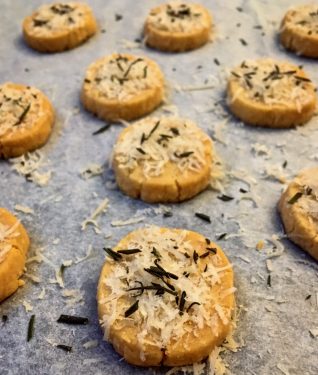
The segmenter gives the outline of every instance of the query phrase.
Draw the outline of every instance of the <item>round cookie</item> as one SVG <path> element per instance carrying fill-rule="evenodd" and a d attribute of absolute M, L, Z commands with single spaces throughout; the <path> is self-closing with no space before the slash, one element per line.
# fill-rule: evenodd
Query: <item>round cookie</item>
<path fill-rule="evenodd" d="M 318 167 L 304 170 L 291 182 L 286 190 L 282 195 L 279 202 L 278 207 L 286 232 L 289 238 L 317 260 L 318 260 Z"/>
<path fill-rule="evenodd" d="M 19 279 L 23 272 L 26 260 L 26 256 L 29 246 L 29 238 L 25 229 L 18 219 L 5 209 L 0 207 L 0 302 L 7 298 L 17 290 L 20 285 L 21 287 L 24 283 Z"/>
<path fill-rule="evenodd" d="M 121 190 L 131 197 L 141 199 L 147 202 L 178 202 L 191 198 L 206 188 L 210 181 L 211 170 L 214 157 L 212 140 L 196 125 L 191 121 L 177 117 L 164 117 L 160 118 L 148 117 L 124 129 L 120 134 L 113 151 L 113 166 L 117 182 Z"/>
<path fill-rule="evenodd" d="M 144 33 L 146 42 L 148 46 L 164 51 L 179 52 L 192 50 L 200 47 L 205 44 L 210 40 L 212 24 L 212 18 L 208 10 L 204 7 L 198 4 L 186 4 L 181 1 L 173 1 L 166 4 L 163 4 L 151 10 L 146 20 L 144 27 Z"/>
<path fill-rule="evenodd" d="M 280 61 L 269 59 L 252 60 L 245 61 L 239 66 L 232 70 L 228 81 L 227 92 L 227 98 L 229 107 L 233 114 L 246 123 L 251 125 L 275 128 L 288 128 L 303 124 L 310 120 L 316 109 L 317 102 L 314 85 L 302 69 L 288 62 Z"/>
<path fill-rule="evenodd" d="M 305 5 L 301 5 L 291 8 L 285 15 L 281 23 L 280 36 L 280 40 L 283 46 L 287 49 L 295 52 L 299 55 L 303 55 L 309 57 L 318 58 L 318 6 L 313 4 L 309 4 Z"/>
<path fill-rule="evenodd" d="M 87 4 L 75 2 L 67 3 L 55 3 L 41 6 L 31 15 L 26 17 L 23 22 L 23 33 L 25 40 L 29 46 L 38 51 L 43 52 L 59 52 L 71 49 L 81 44 L 90 37 L 96 33 L 97 25 L 91 9 Z"/>
<path fill-rule="evenodd" d="M 40 147 L 46 143 L 48 138 L 51 133 L 54 122 L 54 111 L 50 102 L 44 94 L 36 88 L 14 83 L 5 83 L 0 86 L 0 157 L 7 158 L 16 157 Z"/>
<path fill-rule="evenodd" d="M 97 293 L 99 319 L 107 340 L 111 342 L 117 352 L 123 356 L 128 363 L 141 366 L 179 366 L 201 361 L 211 353 L 215 347 L 221 344 L 231 329 L 231 319 L 235 304 L 232 267 L 225 255 L 219 247 L 198 233 L 181 229 L 161 228 L 153 226 L 139 229 L 129 234 L 120 241 L 114 249 L 105 249 L 109 256 L 105 263 L 101 272 Z"/>
<path fill-rule="evenodd" d="M 99 117 L 107 121 L 132 120 L 140 117 L 151 112 L 162 102 L 164 95 L 164 77 L 158 65 L 153 61 L 145 57 L 139 57 L 127 54 L 113 54 L 102 58 L 93 63 L 88 67 L 82 88 L 81 99 L 85 108 Z"/>

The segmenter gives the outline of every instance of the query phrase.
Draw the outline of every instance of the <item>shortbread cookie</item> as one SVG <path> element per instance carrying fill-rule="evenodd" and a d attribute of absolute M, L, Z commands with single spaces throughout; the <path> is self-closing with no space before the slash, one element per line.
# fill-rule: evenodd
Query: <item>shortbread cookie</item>
<path fill-rule="evenodd" d="M 318 261 L 318 167 L 304 170 L 289 184 L 287 190 L 283 193 L 278 206 L 285 229 L 288 236 L 291 240 L 297 244 L 304 250 L 313 256 Z"/>
<path fill-rule="evenodd" d="M 158 65 L 153 61 L 145 57 L 139 57 L 126 54 L 112 54 L 112 55 L 102 58 L 91 64 L 87 71 L 83 85 L 81 98 L 85 108 L 99 117 L 107 121 L 128 120 L 133 120 L 151 112 L 162 102 L 164 95 L 164 77 Z"/>
<path fill-rule="evenodd" d="M 301 5 L 291 8 L 284 17 L 281 25 L 280 36 L 281 43 L 285 48 L 295 52 L 300 55 L 316 58 L 318 58 L 318 6 L 313 4 L 306 5 Z"/>
<path fill-rule="evenodd" d="M 45 144 L 52 130 L 54 119 L 54 113 L 52 105 L 45 95 L 39 90 L 33 87 L 25 86 L 20 84 L 8 83 L 0 85 L 0 157 L 6 158 L 19 156 L 27 152 L 38 148 Z"/>
<path fill-rule="evenodd" d="M 95 33 L 97 29 L 97 25 L 93 13 L 89 6 L 83 3 L 73 2 L 67 3 L 55 3 L 47 5 L 43 5 L 31 15 L 25 18 L 23 24 L 23 35 L 28 45 L 34 49 L 43 52 L 59 52 L 71 49 L 81 44 Z"/>
<path fill-rule="evenodd" d="M 206 188 L 210 180 L 213 157 L 212 141 L 201 129 L 192 122 L 178 117 L 168 117 L 156 118 L 152 117 L 142 120 L 124 129 L 121 133 L 114 148 L 113 157 L 113 167 L 115 171 L 116 180 L 121 190 L 133 198 L 139 198 L 148 202 L 178 202 L 191 198 Z"/>
<path fill-rule="evenodd" d="M 18 288 L 24 284 L 19 278 L 22 275 L 26 260 L 26 256 L 29 246 L 29 238 L 25 229 L 18 219 L 5 209 L 0 207 L 0 302 L 15 292 Z"/>
<path fill-rule="evenodd" d="M 270 59 L 262 59 L 254 61 L 245 61 L 239 66 L 232 70 L 227 89 L 228 103 L 231 110 L 239 119 L 251 125 L 276 128 L 288 128 L 303 124 L 310 120 L 316 109 L 316 97 L 314 85 L 301 68 L 287 62 L 277 61 Z"/>
<path fill-rule="evenodd" d="M 181 1 L 173 1 L 166 4 L 163 4 L 151 10 L 146 20 L 144 28 L 144 32 L 146 43 L 152 47 L 164 51 L 179 52 L 191 50 L 198 48 L 208 42 L 210 38 L 212 25 L 212 18 L 208 10 L 199 4 L 187 4 Z"/>
<path fill-rule="evenodd" d="M 109 256 L 102 270 L 98 287 L 98 309 L 100 321 L 105 334 L 105 339 L 110 341 L 116 350 L 131 364 L 143 366 L 156 366 L 160 365 L 175 366 L 191 364 L 200 361 L 209 355 L 215 347 L 221 344 L 231 329 L 231 319 L 235 304 L 232 267 L 222 250 L 208 239 L 195 232 L 178 229 L 152 227 L 135 230 L 122 239 L 114 249 L 105 249 Z"/>

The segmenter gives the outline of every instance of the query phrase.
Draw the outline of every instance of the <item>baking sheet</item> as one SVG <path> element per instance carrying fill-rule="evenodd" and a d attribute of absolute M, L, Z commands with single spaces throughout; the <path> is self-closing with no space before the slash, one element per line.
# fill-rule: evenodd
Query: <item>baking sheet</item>
<path fill-rule="evenodd" d="M 224 232 L 229 235 L 219 242 L 234 265 L 237 300 L 241 312 L 235 338 L 245 343 L 237 353 L 226 352 L 223 357 L 232 373 L 241 375 L 300 374 L 314 375 L 318 373 L 318 341 L 308 331 L 318 328 L 318 264 L 286 239 L 275 242 L 272 236 L 282 237 L 282 227 L 276 211 L 276 203 L 284 186 L 276 180 L 276 176 L 290 178 L 302 168 L 317 165 L 318 155 L 317 145 L 318 135 L 317 117 L 300 130 L 277 130 L 257 129 L 245 126 L 229 116 L 224 106 L 224 70 L 248 58 L 271 56 L 302 64 L 314 82 L 318 83 L 318 74 L 315 61 L 298 57 L 282 50 L 278 45 L 276 31 L 286 8 L 298 2 L 282 0 L 276 2 L 263 0 L 200 1 L 213 12 L 216 28 L 216 40 L 197 51 L 179 54 L 168 54 L 142 48 L 129 50 L 123 40 L 133 41 L 140 36 L 143 21 L 149 9 L 160 2 L 151 0 L 89 1 L 103 30 L 81 47 L 68 52 L 57 54 L 39 54 L 26 47 L 21 38 L 21 20 L 44 1 L 1 0 L 0 81 L 15 81 L 39 87 L 50 97 L 57 111 L 58 121 L 49 143 L 42 149 L 45 164 L 40 170 L 53 172 L 47 187 L 40 187 L 14 172 L 11 163 L 0 161 L 0 205 L 13 211 L 16 204 L 30 206 L 35 215 L 18 214 L 28 230 L 32 240 L 31 255 L 43 247 L 43 255 L 58 269 L 63 260 L 74 260 L 85 256 L 90 244 L 94 248 L 89 259 L 65 269 L 65 288 L 81 290 L 84 302 L 68 306 L 69 299 L 62 296 L 63 289 L 49 281 L 55 278 L 55 268 L 45 262 L 28 264 L 28 272 L 41 279 L 39 284 L 25 278 L 26 286 L 0 305 L 0 315 L 9 315 L 5 326 L 0 322 L 0 374 L 151 374 L 154 370 L 136 368 L 123 362 L 108 343 L 103 341 L 97 318 L 95 294 L 100 270 L 104 260 L 103 245 L 112 246 L 129 231 L 148 223 L 194 230 L 214 239 Z M 217 150 L 225 164 L 228 176 L 233 173 L 224 191 L 236 199 L 228 203 L 217 199 L 217 193 L 210 190 L 187 202 L 170 206 L 174 217 L 164 218 L 153 210 L 151 205 L 130 199 L 111 186 L 113 177 L 110 171 L 86 181 L 78 174 L 91 163 L 106 164 L 121 126 L 113 126 L 106 132 L 97 136 L 91 134 L 104 124 L 83 110 L 79 103 L 79 91 L 86 67 L 94 60 L 115 51 L 147 55 L 159 63 L 171 87 L 169 101 L 179 109 L 179 114 L 194 120 L 214 138 Z M 92 227 L 83 232 L 80 223 L 107 197 L 111 207 L 98 220 L 103 233 L 113 235 L 108 239 L 95 233 Z M 56 320 L 62 312 L 89 317 L 89 326 L 73 327 L 57 324 Z M 144 216 L 144 222 L 124 227 L 111 227 L 112 220 L 124 220 Z M 36 314 L 34 338 L 27 344 L 27 327 L 31 314 Z M 268 272 L 266 261 L 271 250 L 282 255 L 272 258 L 271 287 L 267 286 Z M 194 217 L 194 212 L 204 212 L 212 217 L 211 225 Z M 71 345 L 74 351 L 68 354 L 54 347 L 52 343 Z M 211 89 L 179 92 L 178 88 L 205 85 Z M 82 345 L 91 340 L 98 340 L 97 348 L 85 349 Z M 259 240 L 265 240 L 265 250 L 257 251 L 255 246 Z M 33 311 L 26 312 L 23 301 L 33 305 Z M 250 182 L 251 194 L 241 193 L 239 188 L 250 189 L 246 180 Z M 44 287 L 46 292 L 44 300 L 37 299 Z M 115 14 L 122 14 L 124 19 L 115 22 Z M 244 39 L 248 45 L 243 45 L 240 39 Z M 221 66 L 214 63 L 216 57 Z"/>

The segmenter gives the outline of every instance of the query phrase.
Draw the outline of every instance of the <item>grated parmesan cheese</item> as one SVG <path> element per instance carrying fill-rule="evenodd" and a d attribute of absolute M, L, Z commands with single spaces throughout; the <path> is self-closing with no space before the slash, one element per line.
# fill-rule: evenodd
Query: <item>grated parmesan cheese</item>
<path fill-rule="evenodd" d="M 109 199 L 107 198 L 105 198 L 98 206 L 88 218 L 84 220 L 81 224 L 81 229 L 82 231 L 86 230 L 87 225 L 93 225 L 95 229 L 96 232 L 96 230 L 98 231 L 99 230 L 99 226 L 96 219 L 101 215 L 101 214 L 106 212 L 109 206 Z"/>
<path fill-rule="evenodd" d="M 175 296 L 168 293 L 159 296 L 151 290 L 144 290 L 142 294 L 137 297 L 139 301 L 139 308 L 134 314 L 134 319 L 127 318 L 126 323 L 137 324 L 139 329 L 138 340 L 141 346 L 146 342 L 163 347 L 176 338 L 182 337 L 186 332 L 188 324 L 193 324 L 200 329 L 205 326 L 214 327 L 217 333 L 218 326 L 217 322 L 220 318 L 224 324 L 228 324 L 231 316 L 231 311 L 222 304 L 222 298 L 235 292 L 234 288 L 222 290 L 223 295 L 211 293 L 211 288 L 215 285 L 221 283 L 226 271 L 230 269 L 232 265 L 226 264 L 216 253 L 209 261 L 208 269 L 203 273 L 197 270 L 203 260 L 199 260 L 197 265 L 190 255 L 188 259 L 183 253 L 193 254 L 194 248 L 187 231 L 167 230 L 163 233 L 161 228 L 152 226 L 131 232 L 128 242 L 122 245 L 129 249 L 141 249 L 139 253 L 124 257 L 118 263 L 109 258 L 112 267 L 104 281 L 108 291 L 104 298 L 98 302 L 103 305 L 107 311 L 107 315 L 102 316 L 102 324 L 107 339 L 110 327 L 115 323 L 116 319 L 123 319 L 124 312 L 135 299 L 127 293 L 127 286 L 131 288 L 140 285 L 135 281 L 139 281 L 146 285 L 151 285 L 154 280 L 152 275 L 143 270 L 150 266 L 156 258 L 152 252 L 154 248 L 160 255 L 160 266 L 177 276 L 177 279 L 173 279 L 173 284 L 178 294 L 182 291 L 186 291 L 186 306 L 182 315 L 179 315 L 179 310 L 176 306 Z M 202 244 L 195 243 L 197 251 L 199 246 L 206 248 L 207 244 L 202 237 Z M 200 303 L 189 311 L 185 310 L 194 301 Z M 191 276 L 185 277 L 184 272 L 188 272 Z"/>
<path fill-rule="evenodd" d="M 233 102 L 240 96 L 243 95 L 256 102 L 272 106 L 275 105 L 281 105 L 288 107 L 296 105 L 298 112 L 301 112 L 302 108 L 307 105 L 312 101 L 314 87 L 312 83 L 304 74 L 300 68 L 292 64 L 285 62 L 277 61 L 270 59 L 261 59 L 256 61 L 248 60 L 244 61 L 240 66 L 232 70 L 230 80 L 238 85 L 238 88 L 233 96 L 229 100 Z"/>
<path fill-rule="evenodd" d="M 17 204 L 14 207 L 15 210 L 26 214 L 34 215 L 34 211 L 30 207 Z"/>
<path fill-rule="evenodd" d="M 129 171 L 133 171 L 138 167 L 142 168 L 143 175 L 147 178 L 159 176 L 163 174 L 168 163 L 172 163 L 176 165 L 180 173 L 192 172 L 197 173 L 201 171 L 210 160 L 207 160 L 207 146 L 212 144 L 210 138 L 191 121 L 177 117 L 165 117 L 157 118 L 153 117 L 142 120 L 130 127 L 130 131 L 127 131 L 124 136 L 120 137 L 115 146 L 113 158 L 118 163 L 118 167 Z"/>
<path fill-rule="evenodd" d="M 175 0 L 161 6 L 153 9 L 149 14 L 146 21 L 149 26 L 165 32 L 180 33 L 191 33 L 206 28 L 210 28 L 210 21 L 208 17 L 204 16 L 202 6 L 195 4 L 185 4 L 183 1 Z"/>

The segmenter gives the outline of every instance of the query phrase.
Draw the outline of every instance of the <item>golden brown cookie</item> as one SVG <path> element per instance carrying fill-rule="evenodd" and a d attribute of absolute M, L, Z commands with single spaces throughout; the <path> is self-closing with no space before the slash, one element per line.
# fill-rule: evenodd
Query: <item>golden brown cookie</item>
<path fill-rule="evenodd" d="M 46 143 L 51 132 L 54 122 L 54 111 L 50 102 L 44 94 L 36 88 L 12 83 L 0 84 L 0 156 L 5 158 L 16 157 L 40 147 Z"/>
<path fill-rule="evenodd" d="M 211 170 L 214 157 L 212 141 L 199 127 L 189 120 L 177 117 L 164 117 L 160 118 L 148 117 L 124 129 L 120 134 L 113 151 L 113 166 L 118 184 L 121 190 L 133 198 L 139 198 L 148 202 L 178 202 L 191 198 L 206 188 L 210 181 Z"/>
<path fill-rule="evenodd" d="M 87 4 L 75 2 L 69 2 L 67 3 L 55 3 L 47 5 L 43 5 L 39 8 L 31 15 L 25 18 L 23 22 L 23 35 L 28 45 L 34 49 L 41 52 L 59 52 L 71 49 L 81 44 L 90 37 L 96 33 L 97 25 L 91 9 Z"/>
<path fill-rule="evenodd" d="M 100 322 L 105 333 L 105 339 L 111 342 L 117 352 L 123 356 L 128 363 L 141 366 L 157 366 L 161 365 L 174 366 L 185 365 L 200 361 L 209 355 L 215 347 L 221 344 L 231 329 L 231 317 L 235 305 L 232 267 L 224 253 L 217 245 L 195 232 L 179 229 L 161 228 L 153 226 L 139 229 L 129 234 L 120 241 L 114 249 L 105 249 L 109 256 L 102 269 L 98 287 L 98 309 Z"/>
<path fill-rule="evenodd" d="M 91 64 L 87 70 L 82 89 L 81 99 L 85 108 L 99 117 L 107 121 L 132 120 L 140 117 L 151 112 L 162 102 L 164 95 L 164 77 L 158 65 L 153 61 L 145 57 L 135 56 L 127 54 L 112 54 L 112 55 L 104 57 Z"/>
<path fill-rule="evenodd" d="M 262 59 L 254 61 L 243 61 L 242 64 L 231 71 L 231 75 L 228 81 L 227 94 L 228 105 L 233 114 L 246 123 L 251 125 L 276 128 L 288 128 L 303 124 L 310 120 L 316 109 L 316 105 L 317 101 L 315 91 L 315 87 L 304 71 L 299 67 L 287 62 L 268 59 Z"/>
<path fill-rule="evenodd" d="M 299 55 L 303 55 L 309 57 L 318 58 L 318 6 L 313 4 L 309 4 L 305 5 L 301 5 L 291 8 L 285 15 L 281 23 L 280 36 L 280 40 L 283 46 L 287 49 L 295 52 Z"/>
<path fill-rule="evenodd" d="M 29 238 L 25 229 L 18 219 L 5 209 L 0 207 L 0 302 L 5 299 L 16 291 L 18 287 L 23 285 L 23 282 L 19 279 L 22 275 L 26 260 L 26 256 L 29 246 Z"/>
<path fill-rule="evenodd" d="M 278 207 L 288 237 L 317 260 L 318 260 L 318 167 L 304 170 L 291 182 L 286 190 L 282 195 Z"/>
<path fill-rule="evenodd" d="M 212 18 L 208 10 L 200 4 L 185 3 L 179 0 L 166 3 L 154 8 L 150 12 L 146 20 L 144 27 L 144 33 L 146 42 L 148 46 L 164 51 L 177 52 L 189 51 L 200 47 L 205 44 L 210 40 L 212 24 Z"/>

